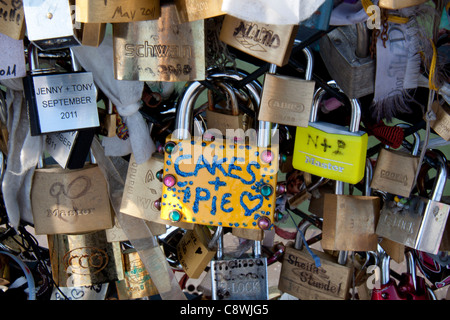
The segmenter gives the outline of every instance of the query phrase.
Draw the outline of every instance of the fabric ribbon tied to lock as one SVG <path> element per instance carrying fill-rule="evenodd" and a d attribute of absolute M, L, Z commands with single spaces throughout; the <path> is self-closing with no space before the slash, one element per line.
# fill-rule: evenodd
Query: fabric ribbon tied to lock
<path fill-rule="evenodd" d="M 149 128 L 143 117 L 138 111 L 140 107 L 139 102 L 143 92 L 144 82 L 116 80 L 114 77 L 114 57 L 112 35 L 107 35 L 102 43 L 99 47 L 92 47 L 82 46 L 74 48 L 73 51 L 83 68 L 93 73 L 95 83 L 108 97 L 116 107 L 118 112 L 124 119 L 129 131 L 129 140 L 122 140 L 117 137 L 105 137 L 102 142 L 107 156 L 124 156 L 133 153 L 138 164 L 145 162 L 156 149 L 156 147 L 150 136 Z"/>

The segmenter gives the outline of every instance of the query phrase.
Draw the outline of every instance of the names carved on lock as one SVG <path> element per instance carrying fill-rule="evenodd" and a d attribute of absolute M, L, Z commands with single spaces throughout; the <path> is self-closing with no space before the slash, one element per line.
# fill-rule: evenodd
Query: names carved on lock
<path fill-rule="evenodd" d="M 393 172 L 386 170 L 381 170 L 380 173 L 380 178 L 382 178 L 393 181 L 401 183 L 406 186 L 408 185 L 408 176 L 404 174 L 400 173 Z"/>
<path fill-rule="evenodd" d="M 240 299 L 268 299 L 266 298 L 268 288 L 267 281 L 267 263 L 265 258 L 248 258 L 244 259 L 236 259 L 216 261 L 211 261 L 213 288 L 215 288 L 215 292 L 213 294 L 217 300 Z"/>

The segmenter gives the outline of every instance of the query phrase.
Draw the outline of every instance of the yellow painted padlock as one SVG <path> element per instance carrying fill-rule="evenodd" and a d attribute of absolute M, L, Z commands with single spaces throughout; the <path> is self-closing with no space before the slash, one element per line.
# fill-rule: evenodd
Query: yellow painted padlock
<path fill-rule="evenodd" d="M 316 121 L 319 104 L 325 93 L 324 89 L 319 88 L 314 95 L 314 103 L 312 108 L 308 127 L 297 127 L 295 141 L 293 159 L 293 168 L 330 179 L 344 182 L 354 184 L 358 183 L 364 177 L 367 149 L 368 137 L 367 133 L 359 130 L 359 126 L 361 114 L 359 102 L 357 99 L 351 99 L 352 113 L 351 123 L 349 128 L 334 124 Z M 332 81 L 328 83 L 338 87 Z"/>
<path fill-rule="evenodd" d="M 174 133 L 167 138 L 165 148 L 161 219 L 215 226 L 234 227 L 253 229 L 269 229 L 273 226 L 278 165 L 278 146 L 272 139 L 271 122 L 260 121 L 258 131 L 247 130 L 243 136 L 233 134 L 240 131 L 244 133 L 243 129 L 227 130 L 233 132 L 232 139 L 227 134 L 225 139 L 219 130 L 208 129 L 203 136 L 191 136 L 189 130 L 192 120 L 192 111 L 195 100 L 205 88 L 200 82 L 193 82 L 186 89 L 180 100 Z M 221 78 L 225 81 L 242 79 L 242 75 L 224 72 L 225 73 L 210 73 L 209 78 Z M 257 100 L 255 105 L 260 105 L 259 89 L 251 82 L 246 87 L 253 99 Z M 212 134 L 216 139 L 207 139 L 207 134 Z"/>

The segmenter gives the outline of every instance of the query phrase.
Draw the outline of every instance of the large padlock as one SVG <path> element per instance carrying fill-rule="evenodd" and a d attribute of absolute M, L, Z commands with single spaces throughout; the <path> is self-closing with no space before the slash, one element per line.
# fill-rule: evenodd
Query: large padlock
<path fill-rule="evenodd" d="M 185 229 L 191 229 L 195 226 L 189 223 L 179 222 L 176 223 L 169 220 L 161 219 L 162 187 L 163 166 L 164 159 L 162 155 L 158 153 L 154 153 L 147 161 L 141 164 L 137 164 L 133 154 L 131 154 L 124 189 L 120 210 L 123 213 L 142 219 L 160 224 L 175 226 Z"/>
<path fill-rule="evenodd" d="M 0 16 L 4 19 L 0 19 L 0 33 L 17 40 L 23 40 L 26 30 L 24 14 L 23 4 L 21 0 L 17 1 L 2 1 L 0 4 Z"/>
<path fill-rule="evenodd" d="M 127 0 L 129 1 L 111 0 L 107 1 L 101 0 L 76 0 L 75 11 L 75 18 L 77 22 L 88 23 L 125 23 L 139 21 L 158 19 L 161 15 L 160 0 Z"/>
<path fill-rule="evenodd" d="M 222 10 L 222 4 L 223 0 L 200 0 L 202 1 L 194 0 L 175 0 L 177 11 L 178 16 L 180 23 L 182 23 L 211 18 L 226 14 Z"/>
<path fill-rule="evenodd" d="M 416 275 L 416 266 L 412 252 L 409 251 L 405 253 L 407 264 L 406 263 L 407 271 L 401 274 L 398 284 L 390 275 L 390 258 L 387 254 L 383 253 L 380 259 L 381 277 L 380 282 L 380 286 L 372 289 L 372 300 L 431 300 L 430 292 L 426 286 L 425 279 Z"/>
<path fill-rule="evenodd" d="M 111 243 L 107 243 L 105 231 L 100 231 L 69 235 L 65 234 L 47 235 L 52 273 L 53 280 L 57 286 L 64 287 L 73 287 L 94 285 L 124 279 L 124 269 L 121 249 L 119 242 Z"/>
<path fill-rule="evenodd" d="M 269 295 L 267 265 L 267 258 L 262 256 L 261 249 L 261 241 L 255 241 L 253 248 L 253 257 L 248 257 L 232 258 L 226 257 L 223 251 L 223 237 L 219 235 L 218 239 L 216 259 L 212 260 L 210 264 L 211 272 L 211 284 L 212 300 L 268 300 Z"/>
<path fill-rule="evenodd" d="M 315 93 L 308 127 L 297 127 L 296 132 L 293 159 L 293 168 L 310 173 L 314 175 L 348 183 L 355 184 L 361 181 L 364 175 L 366 160 L 368 137 L 367 133 L 359 131 L 359 127 L 361 115 L 360 105 L 358 99 L 351 99 L 352 114 L 349 128 L 342 126 L 320 121 L 316 121 L 320 102 L 325 93 L 324 88 L 319 88 Z"/>
<path fill-rule="evenodd" d="M 161 6 L 161 18 L 154 20 L 113 24 L 114 73 L 117 80 L 162 81 L 171 82 L 201 80 L 205 80 L 205 43 L 204 20 L 200 20 L 179 24 L 174 3 L 168 3 Z"/>
<path fill-rule="evenodd" d="M 95 128 L 89 128 L 89 129 L 61 132 L 50 133 L 45 136 L 45 149 L 62 168 L 75 169 L 79 169 L 83 167 L 90 150 L 90 148 L 95 132 Z M 71 59 L 72 57 L 72 67 L 73 71 L 77 72 L 81 71 L 81 67 L 72 52 Z"/>
<path fill-rule="evenodd" d="M 378 4 L 379 8 L 390 9 L 395 10 L 414 6 L 422 4 L 426 2 L 426 0 L 380 0 Z"/>
<path fill-rule="evenodd" d="M 245 126 L 247 114 L 240 112 L 238 99 L 231 85 L 220 80 L 215 82 L 217 88 L 225 93 L 226 101 L 222 100 L 225 105 L 221 109 L 217 108 L 218 104 L 215 103 L 212 90 L 208 90 L 208 107 L 206 110 L 206 115 L 207 127 L 217 129 L 225 136 L 227 128 L 235 130 L 240 128 L 246 130 Z"/>
<path fill-rule="evenodd" d="M 183 269 L 189 278 L 198 279 L 209 264 L 216 254 L 216 250 L 213 246 L 209 245 L 213 238 L 208 227 L 204 225 L 195 225 L 193 229 L 186 232 L 177 245 L 177 256 Z M 216 232 L 221 232 L 222 228 L 218 226 Z"/>
<path fill-rule="evenodd" d="M 420 166 L 420 158 L 418 154 L 420 143 L 420 136 L 416 131 L 414 134 L 414 146 L 410 154 L 401 151 L 393 150 L 386 148 L 381 149 L 378 156 L 371 185 L 371 188 L 380 190 L 405 197 L 409 197 L 412 189 L 414 186 L 416 173 Z M 411 126 L 407 124 L 398 124 L 398 126 L 405 128 Z"/>
<path fill-rule="evenodd" d="M 224 19 L 220 33 L 219 39 L 223 42 L 245 53 L 262 60 L 276 65 L 281 67 L 287 64 L 290 57 L 299 25 L 274 25 L 250 22 L 242 20 L 238 18 L 227 14 Z"/>
<path fill-rule="evenodd" d="M 414 195 L 408 198 L 402 198 L 395 195 L 388 194 L 381 211 L 379 220 L 376 231 L 378 235 L 403 244 L 408 247 L 429 253 L 436 254 L 439 250 L 439 248 L 450 209 L 450 205 L 439 202 L 444 191 L 447 178 L 447 167 L 446 160 L 443 154 L 439 150 L 434 150 L 428 154 L 432 155 L 437 167 L 437 176 L 433 187 L 433 191 L 430 199 Z"/>
<path fill-rule="evenodd" d="M 350 263 L 345 260 L 337 262 L 335 258 L 324 252 L 309 248 L 313 254 L 320 259 L 321 266 L 317 267 L 315 261 L 310 253 L 304 248 L 303 237 L 300 236 L 300 232 L 306 233 L 306 229 L 312 225 L 308 222 L 304 222 L 297 233 L 295 244 L 286 246 L 283 258 L 278 287 L 280 291 L 285 292 L 302 300 L 343 300 L 348 299 L 350 286 L 352 278 L 352 269 Z"/>
<path fill-rule="evenodd" d="M 30 57 L 30 72 L 23 80 L 25 95 L 27 101 L 30 120 L 30 132 L 32 136 L 55 132 L 71 131 L 80 129 L 99 127 L 99 119 L 96 100 L 97 96 L 97 91 L 91 72 L 79 72 L 55 73 L 51 68 L 47 69 L 42 69 L 39 67 L 38 52 L 36 47 L 32 46 L 29 53 Z"/>
<path fill-rule="evenodd" d="M 66 48 L 80 45 L 81 29 L 81 24 L 75 23 L 75 15 L 74 0 L 23 0 L 25 19 L 28 39 L 36 46 L 42 50 L 49 50 Z"/>
<path fill-rule="evenodd" d="M 305 79 L 300 79 L 296 77 L 280 75 L 276 75 L 276 65 L 272 63 L 269 72 L 265 74 L 260 109 L 258 115 L 258 120 L 269 121 L 276 123 L 293 126 L 307 127 L 309 121 L 315 89 L 315 81 L 312 81 L 313 59 L 313 55 L 309 48 L 304 48 L 303 51 L 307 59 L 307 65 L 305 75 Z"/>
<path fill-rule="evenodd" d="M 113 228 L 113 218 L 106 181 L 100 169 L 91 155 L 91 164 L 87 164 L 81 169 L 69 170 L 58 167 L 43 167 L 43 163 L 39 163 L 33 177 L 31 192 L 31 204 L 34 226 L 36 234 L 73 234 Z"/>
<path fill-rule="evenodd" d="M 0 33 L 0 54 L 2 57 L 0 64 L 0 80 L 16 78 L 21 78 L 26 76 L 26 64 L 24 50 L 24 44 L 23 40 L 14 39 L 4 34 Z"/>
<path fill-rule="evenodd" d="M 321 38 L 320 43 L 320 53 L 326 67 L 332 79 L 334 79 L 345 94 L 350 98 L 360 98 L 374 92 L 375 74 L 375 61 L 370 57 L 369 46 L 369 31 L 365 22 L 361 22 L 354 25 L 340 26 Z"/>
<path fill-rule="evenodd" d="M 253 229 L 269 229 L 273 226 L 276 192 L 279 147 L 272 135 L 271 123 L 259 121 L 257 132 L 249 129 L 244 134 L 242 128 L 234 135 L 228 135 L 223 139 L 222 133 L 209 128 L 203 136 L 191 136 L 190 131 L 194 102 L 205 88 L 201 82 L 192 82 L 180 98 L 178 106 L 175 130 L 166 140 L 165 151 L 161 219 L 226 227 L 237 227 Z M 208 75 L 209 79 L 219 78 L 240 80 L 244 75 L 227 72 L 221 73 L 213 72 Z M 255 105 L 259 105 L 259 92 L 252 82 L 246 85 L 249 94 L 255 101 Z M 205 138 L 212 135 L 216 139 Z"/>
<path fill-rule="evenodd" d="M 378 237 L 376 233 L 376 228 L 379 216 L 380 208 L 380 198 L 376 196 L 371 196 L 368 186 L 370 183 L 370 178 L 366 176 L 365 183 L 365 190 L 361 196 L 355 195 L 333 194 L 329 193 L 324 195 L 323 232 L 321 244 L 323 249 L 328 250 L 368 251 L 376 251 L 378 243 Z M 370 171 L 371 162 L 366 160 L 366 174 Z"/>

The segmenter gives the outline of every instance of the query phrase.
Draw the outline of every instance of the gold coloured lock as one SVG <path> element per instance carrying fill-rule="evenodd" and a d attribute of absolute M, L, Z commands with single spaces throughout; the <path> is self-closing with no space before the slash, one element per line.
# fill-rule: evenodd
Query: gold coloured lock
<path fill-rule="evenodd" d="M 193 21 L 206 19 L 226 14 L 221 9 L 223 0 L 175 0 L 178 16 L 180 23 L 190 22 Z"/>
<path fill-rule="evenodd" d="M 0 19 L 0 33 L 4 34 L 14 39 L 19 40 L 24 39 L 25 31 L 26 31 L 24 11 L 22 0 L 15 1 L 0 1 L 0 16 L 4 19 Z"/>

